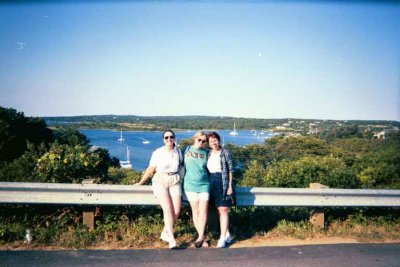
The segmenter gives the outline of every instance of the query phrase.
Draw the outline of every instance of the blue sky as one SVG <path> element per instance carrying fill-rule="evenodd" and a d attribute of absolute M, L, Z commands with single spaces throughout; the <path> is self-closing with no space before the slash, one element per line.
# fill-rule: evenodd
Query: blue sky
<path fill-rule="evenodd" d="M 365 1 L 360 3 L 341 1 L 238 1 L 231 3 L 223 1 L 185 2 L 163 1 L 96 1 L 70 2 L 58 1 L 48 4 L 44 1 L 15 3 L 11 1 L 0 6 L 0 106 L 14 108 L 30 116 L 54 116 L 112 114 L 153 115 L 201 115 L 264 118 L 367 119 L 400 120 L 400 4 Z"/>

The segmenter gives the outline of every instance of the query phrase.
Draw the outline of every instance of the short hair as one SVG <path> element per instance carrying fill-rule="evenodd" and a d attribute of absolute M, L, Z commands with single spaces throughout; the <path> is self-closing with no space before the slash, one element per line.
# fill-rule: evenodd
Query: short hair
<path fill-rule="evenodd" d="M 209 141 L 209 138 L 216 138 L 218 141 L 219 143 L 221 140 L 220 135 L 216 132 L 211 132 L 207 134 L 207 141 Z"/>

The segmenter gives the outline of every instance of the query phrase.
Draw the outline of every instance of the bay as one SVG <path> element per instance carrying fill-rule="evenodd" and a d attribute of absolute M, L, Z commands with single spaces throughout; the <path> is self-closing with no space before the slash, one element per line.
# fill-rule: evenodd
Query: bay
<path fill-rule="evenodd" d="M 83 129 L 78 130 L 89 139 L 91 145 L 101 147 L 107 149 L 111 157 L 115 157 L 121 160 L 126 160 L 127 147 L 129 148 L 130 159 L 133 169 L 140 171 L 144 170 L 148 165 L 152 152 L 157 148 L 163 146 L 161 131 L 123 131 L 122 133 L 124 140 L 123 142 L 119 142 L 120 135 L 119 131 L 99 129 Z M 260 144 L 264 143 L 264 139 L 272 137 L 275 134 L 268 132 L 264 132 L 258 133 L 254 131 L 246 130 L 237 130 L 238 135 L 233 136 L 229 134 L 231 130 L 219 130 L 218 133 L 225 144 L 230 143 L 241 146 L 244 146 L 250 144 Z M 195 131 L 175 131 L 177 142 L 181 139 L 187 139 L 192 137 L 195 133 Z"/>

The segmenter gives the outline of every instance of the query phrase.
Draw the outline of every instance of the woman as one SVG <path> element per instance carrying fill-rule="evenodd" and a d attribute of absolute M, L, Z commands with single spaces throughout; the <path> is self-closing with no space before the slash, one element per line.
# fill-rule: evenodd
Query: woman
<path fill-rule="evenodd" d="M 232 238 L 230 236 L 228 228 L 229 222 L 229 208 L 233 203 L 233 186 L 232 182 L 233 176 L 233 166 L 230 151 L 220 146 L 220 138 L 219 134 L 215 132 L 212 132 L 207 135 L 208 142 L 211 149 L 208 156 L 207 167 L 210 174 L 210 198 L 217 209 L 220 223 L 220 238 L 217 245 L 218 248 L 222 248 L 226 246 L 226 243 L 232 242 Z"/>
<path fill-rule="evenodd" d="M 182 156 L 180 151 L 175 146 L 175 135 L 172 130 L 168 130 L 163 133 L 163 139 L 164 145 L 154 151 L 151 157 L 149 165 L 141 179 L 136 185 L 143 185 L 149 178 L 153 177 L 152 182 L 153 193 L 158 200 L 163 211 L 164 227 L 160 237 L 163 240 L 169 243 L 169 248 L 172 249 L 176 247 L 176 241 L 174 237 L 174 224 L 179 216 L 181 204 L 181 197 L 182 193 L 181 188 L 180 178 L 178 174 L 179 167 Z"/>
<path fill-rule="evenodd" d="M 206 245 L 204 233 L 207 219 L 207 215 L 209 195 L 209 180 L 206 167 L 207 159 L 207 152 L 203 147 L 207 141 L 205 132 L 199 131 L 193 137 L 193 145 L 186 148 L 184 155 L 186 172 L 184 180 L 184 190 L 191 207 L 192 211 L 193 222 L 198 234 L 198 237 L 194 243 L 196 248 L 199 248 Z"/>

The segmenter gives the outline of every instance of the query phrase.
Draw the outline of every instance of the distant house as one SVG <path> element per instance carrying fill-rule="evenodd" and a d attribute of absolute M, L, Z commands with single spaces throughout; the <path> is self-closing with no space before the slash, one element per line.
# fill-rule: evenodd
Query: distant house
<path fill-rule="evenodd" d="M 314 123 L 310 123 L 309 126 L 309 130 L 307 134 L 316 134 L 320 132 L 320 128 Z"/>
<path fill-rule="evenodd" d="M 279 130 L 277 131 L 282 130 L 286 130 L 286 127 L 282 126 L 276 126 L 276 130 Z"/>
<path fill-rule="evenodd" d="M 373 137 L 373 139 L 385 139 L 386 131 L 382 131 L 378 132 L 374 132 Z"/>

